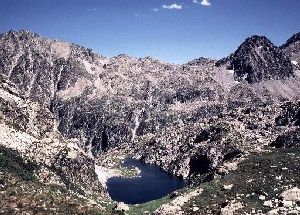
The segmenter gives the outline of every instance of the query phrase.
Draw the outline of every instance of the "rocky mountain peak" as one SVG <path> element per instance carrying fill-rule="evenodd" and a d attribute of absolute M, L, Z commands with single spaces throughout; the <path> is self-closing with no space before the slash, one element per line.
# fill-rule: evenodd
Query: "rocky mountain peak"
<path fill-rule="evenodd" d="M 265 36 L 254 35 L 249 37 L 241 44 L 240 48 L 243 47 L 247 46 L 250 47 L 268 46 L 273 46 L 272 42 Z"/>
<path fill-rule="evenodd" d="M 293 66 L 289 58 L 265 36 L 254 35 L 246 39 L 233 54 L 229 57 L 218 62 L 217 61 L 217 65 L 227 64 L 229 69 L 234 71 L 235 80 L 240 81 L 246 80 L 248 83 L 252 83 L 259 82 L 263 80 L 278 79 L 282 79 L 293 75 Z"/>
<path fill-rule="evenodd" d="M 300 32 L 296 34 L 295 34 L 290 38 L 289 38 L 285 44 L 280 47 L 280 48 L 290 59 L 296 70 L 300 68 Z"/>
<path fill-rule="evenodd" d="M 295 34 L 290 38 L 289 38 L 285 44 L 281 46 L 281 48 L 285 48 L 291 45 L 292 44 L 296 43 L 300 41 L 300 32 Z"/>
<path fill-rule="evenodd" d="M 41 36 L 37 34 L 29 31 L 27 30 L 22 30 L 24 29 L 17 31 L 11 30 L 7 32 L 0 35 L 0 37 L 9 37 L 18 38 L 22 40 L 32 38 L 36 38 Z"/>
<path fill-rule="evenodd" d="M 215 63 L 215 61 L 209 58 L 201 57 L 199 58 L 198 58 L 188 62 L 187 65 L 192 66 L 196 66 L 207 65 L 211 65 Z"/>

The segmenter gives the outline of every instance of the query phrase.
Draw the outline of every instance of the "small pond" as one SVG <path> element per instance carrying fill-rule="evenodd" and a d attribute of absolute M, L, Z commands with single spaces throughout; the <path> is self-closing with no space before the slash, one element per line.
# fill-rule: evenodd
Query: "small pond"
<path fill-rule="evenodd" d="M 113 177 L 107 180 L 107 185 L 108 191 L 111 198 L 116 201 L 120 202 L 124 202 L 128 204 L 139 204 L 153 200 L 158 199 L 170 193 L 183 187 L 184 186 L 184 182 L 181 178 L 175 177 L 169 174 L 162 170 L 157 166 L 143 163 L 142 161 L 128 158 L 126 158 L 122 166 L 130 169 L 136 167 L 141 170 L 141 172 L 138 177 L 129 178 L 121 177 Z"/>

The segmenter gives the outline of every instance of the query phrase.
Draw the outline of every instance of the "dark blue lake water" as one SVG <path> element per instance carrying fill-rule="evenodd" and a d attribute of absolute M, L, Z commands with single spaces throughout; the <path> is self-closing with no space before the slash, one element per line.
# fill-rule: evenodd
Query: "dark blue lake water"
<path fill-rule="evenodd" d="M 108 191 L 111 198 L 116 201 L 123 202 L 130 204 L 138 204 L 150 201 L 156 199 L 158 199 L 170 193 L 183 187 L 185 182 L 180 178 L 171 176 L 164 171 L 162 171 L 158 166 L 146 164 L 141 161 L 128 158 L 124 160 L 123 167 L 132 168 L 136 167 L 141 170 L 140 177 L 129 178 L 119 177 L 113 177 L 107 180 L 107 185 Z"/>

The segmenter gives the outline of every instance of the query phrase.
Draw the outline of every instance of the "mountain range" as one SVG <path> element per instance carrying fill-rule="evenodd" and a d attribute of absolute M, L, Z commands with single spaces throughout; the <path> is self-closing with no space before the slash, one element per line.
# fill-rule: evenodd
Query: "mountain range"
<path fill-rule="evenodd" d="M 277 156 L 284 163 L 284 153 L 294 153 L 295 165 L 299 159 L 300 127 L 300 33 L 294 35 L 278 48 L 267 37 L 254 35 L 248 38 L 229 56 L 219 60 L 200 58 L 181 65 L 166 63 L 151 57 L 137 58 L 124 55 L 109 58 L 95 53 L 90 49 L 74 44 L 45 38 L 25 30 L 4 33 L 0 36 L 0 195 L 3 200 L 0 204 L 0 212 L 5 214 L 26 212 L 40 214 L 65 214 L 69 212 L 77 214 L 111 214 L 113 202 L 107 194 L 105 182 L 101 178 L 111 172 L 121 174 L 120 165 L 123 158 L 129 155 L 145 162 L 155 164 L 169 173 L 189 180 L 191 190 L 200 189 L 204 192 L 203 184 L 221 183 L 228 177 L 235 177 L 235 173 L 248 162 L 255 166 L 254 156 L 271 160 Z M 281 210 L 299 213 L 299 192 L 295 188 L 298 199 L 286 200 L 283 194 L 299 184 L 299 179 L 295 175 L 299 166 L 293 166 L 295 170 L 286 175 L 286 181 L 280 182 L 274 194 L 266 194 L 262 191 L 253 191 L 258 198 L 268 198 L 264 201 L 249 199 L 239 200 L 237 196 L 228 198 L 227 189 L 220 189 L 225 196 L 222 200 L 199 193 L 199 199 L 207 197 L 212 204 L 206 206 L 188 201 L 178 207 L 172 207 L 172 203 L 159 205 L 148 213 L 165 214 L 184 213 L 201 214 L 232 214 L 252 213 L 253 204 L 264 213 Z M 279 177 L 283 170 L 279 169 L 274 177 Z M 177 198 L 188 195 L 182 191 Z M 268 189 L 275 184 L 264 184 Z M 264 204 L 272 203 L 270 207 Z"/>

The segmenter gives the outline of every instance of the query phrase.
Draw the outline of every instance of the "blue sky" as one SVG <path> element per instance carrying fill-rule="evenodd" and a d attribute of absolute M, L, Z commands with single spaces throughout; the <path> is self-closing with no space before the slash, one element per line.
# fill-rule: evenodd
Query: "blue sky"
<path fill-rule="evenodd" d="M 11 29 L 15 30 L 26 29 L 50 38 L 55 38 L 75 43 L 91 48 L 96 52 L 105 56 L 112 56 L 124 53 L 137 57 L 151 56 L 163 60 L 175 63 L 182 63 L 198 57 L 208 57 L 217 59 L 225 56 L 234 51 L 245 38 L 254 34 L 264 35 L 268 37 L 277 45 L 281 45 L 293 34 L 300 31 L 300 0 L 186 0 L 0 0 L 0 32 L 5 32 Z"/>

